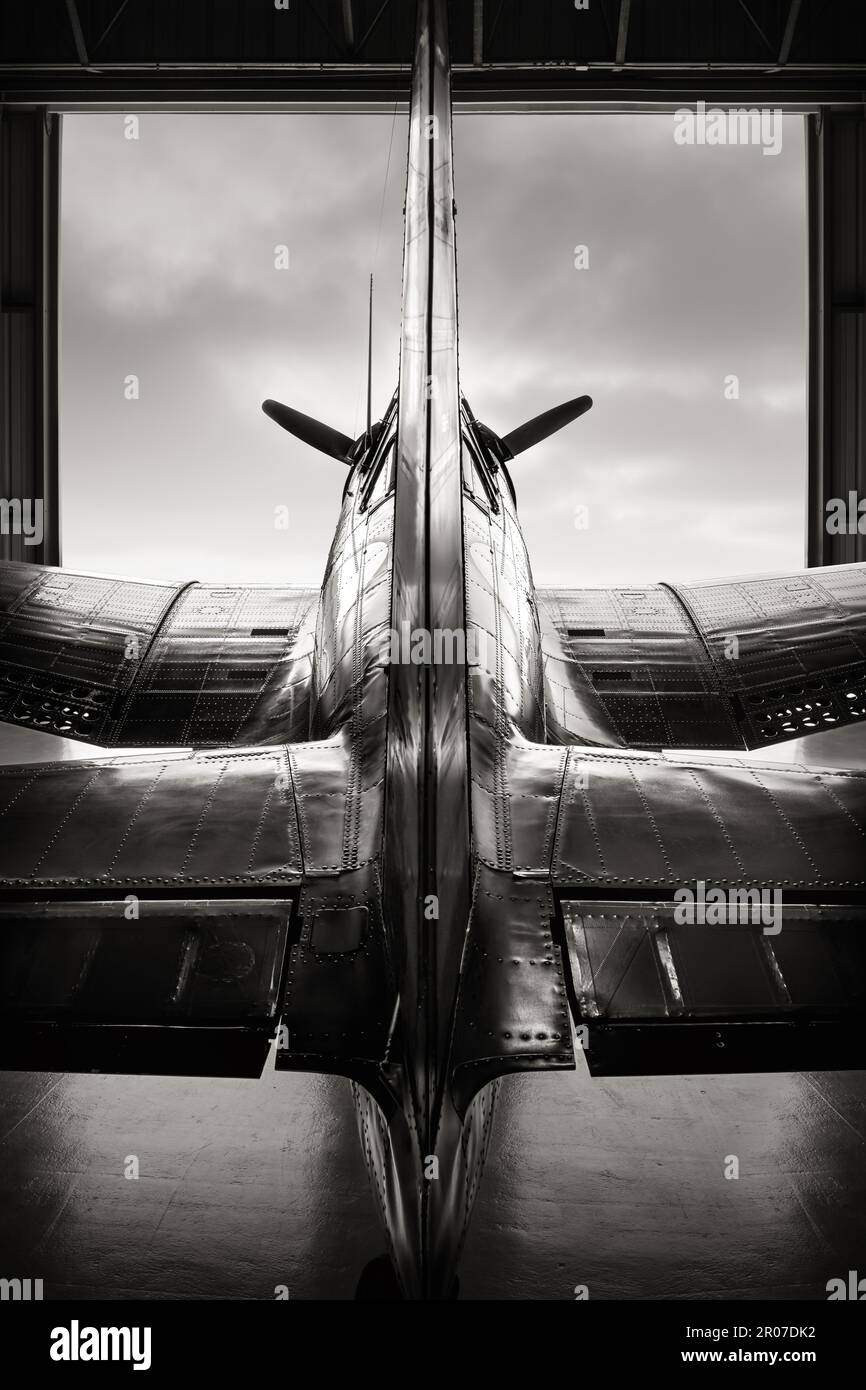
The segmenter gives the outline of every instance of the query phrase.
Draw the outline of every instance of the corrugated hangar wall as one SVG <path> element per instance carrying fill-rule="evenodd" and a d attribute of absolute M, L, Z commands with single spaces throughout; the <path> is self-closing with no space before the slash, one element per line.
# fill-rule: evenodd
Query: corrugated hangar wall
<path fill-rule="evenodd" d="M 58 464 L 58 281 L 59 265 L 60 117 L 41 110 L 0 110 L 0 559 L 22 559 L 42 563 L 59 563 Z"/>
<path fill-rule="evenodd" d="M 866 345 L 863 313 L 866 308 L 866 119 L 862 108 L 854 111 L 825 110 L 808 118 L 810 325 L 809 398 L 809 565 L 866 561 L 866 534 L 859 533 L 857 505 L 866 495 Z M 827 529 L 840 521 L 834 501 L 844 503 L 846 530 Z M 866 514 L 861 522 L 866 533 Z"/>

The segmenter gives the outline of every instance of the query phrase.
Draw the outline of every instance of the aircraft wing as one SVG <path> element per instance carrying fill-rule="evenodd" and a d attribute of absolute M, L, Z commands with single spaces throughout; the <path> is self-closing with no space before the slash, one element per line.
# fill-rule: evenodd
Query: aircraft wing
<path fill-rule="evenodd" d="M 2 721 L 108 747 L 225 746 L 234 743 L 265 743 L 307 738 L 310 659 L 319 590 L 304 588 L 163 583 L 89 575 L 24 563 L 0 563 L 0 717 Z"/>
<path fill-rule="evenodd" d="M 517 894 L 548 884 L 572 1015 L 593 1074 L 785 1070 L 866 1067 L 866 773 L 751 763 L 717 755 L 693 756 L 537 745 L 518 741 L 511 746 L 507 769 L 495 777 L 474 773 L 473 813 L 483 870 L 509 874 Z M 530 954 L 493 922 L 484 941 L 485 960 Z M 711 888 L 724 893 L 724 905 L 713 912 L 699 906 Z M 759 920 L 742 891 L 765 889 Z M 544 954 L 536 940 L 532 957 Z"/>
<path fill-rule="evenodd" d="M 753 749 L 866 718 L 866 564 L 851 564 L 816 569 L 788 576 L 762 576 L 691 584 L 609 589 L 543 589 L 536 591 L 544 645 L 548 737 L 551 742 L 637 747 Z"/>
<path fill-rule="evenodd" d="M 87 761 L 0 768 L 0 1068 L 9 1069 L 251 1076 L 260 1074 L 281 1018 L 289 1032 L 276 1059 L 283 1068 L 339 1070 L 382 1058 L 393 1007 L 380 924 L 372 904 L 368 880 L 380 821 L 371 805 L 358 825 L 359 776 L 342 737 L 299 745 L 117 754 Z"/>

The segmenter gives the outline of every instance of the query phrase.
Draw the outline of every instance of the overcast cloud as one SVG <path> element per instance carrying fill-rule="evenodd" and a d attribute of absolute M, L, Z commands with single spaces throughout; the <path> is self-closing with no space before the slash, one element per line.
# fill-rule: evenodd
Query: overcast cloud
<path fill-rule="evenodd" d="M 804 564 L 806 311 L 805 188 L 802 120 L 786 116 L 782 154 L 767 158 L 758 147 L 683 147 L 673 143 L 671 116 L 508 114 L 458 115 L 455 136 L 462 387 L 478 416 L 502 432 L 570 396 L 589 392 L 596 402 L 589 415 L 514 463 L 518 500 L 537 583 L 601 584 L 797 568 Z M 63 563 L 79 569 L 219 581 L 320 582 L 345 476 L 341 467 L 297 443 L 260 413 L 261 399 L 273 395 L 352 434 L 362 428 L 368 273 L 376 271 L 374 409 L 382 411 L 396 384 L 406 123 L 405 115 L 144 115 L 138 141 L 126 140 L 121 115 L 77 115 L 64 118 L 61 479 Z M 274 247 L 289 245 L 290 270 L 274 269 Z M 124 377 L 139 376 L 140 400 L 124 400 Z M 724 399 L 727 375 L 739 376 L 740 400 Z M 574 247 L 588 246 L 589 270 L 574 269 Z M 274 528 L 274 508 L 290 507 L 289 530 Z M 588 507 L 589 529 L 574 529 L 577 506 Z"/>

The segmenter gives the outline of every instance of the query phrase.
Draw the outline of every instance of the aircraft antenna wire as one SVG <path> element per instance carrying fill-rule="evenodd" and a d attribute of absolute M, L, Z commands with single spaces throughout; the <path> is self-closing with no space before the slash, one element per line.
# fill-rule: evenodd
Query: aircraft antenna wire
<path fill-rule="evenodd" d="M 376 234 L 376 238 L 372 261 L 371 277 L 377 271 L 385 203 L 388 189 L 399 98 L 395 98 L 393 109 L 386 165 L 382 187 Z M 359 386 L 356 401 L 353 429 L 353 433 L 356 437 L 358 433 L 357 425 L 361 404 L 361 396 L 364 388 L 362 382 Z M 372 365 L 368 359 L 368 398 L 370 394 L 370 383 L 369 378 Z M 370 314 L 369 334 L 372 335 L 372 304 Z"/>

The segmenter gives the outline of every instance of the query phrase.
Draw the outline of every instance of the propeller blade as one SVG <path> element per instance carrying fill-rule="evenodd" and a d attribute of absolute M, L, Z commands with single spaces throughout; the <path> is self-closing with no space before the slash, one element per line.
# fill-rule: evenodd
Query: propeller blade
<path fill-rule="evenodd" d="M 348 464 L 355 441 L 342 433 L 321 422 L 279 402 L 269 399 L 263 402 L 262 409 L 266 415 L 297 438 L 331 457 Z"/>
<path fill-rule="evenodd" d="M 553 434 L 590 409 L 593 403 L 589 396 L 583 395 L 549 410 L 541 414 L 502 437 L 502 441 L 513 457 Z"/>

